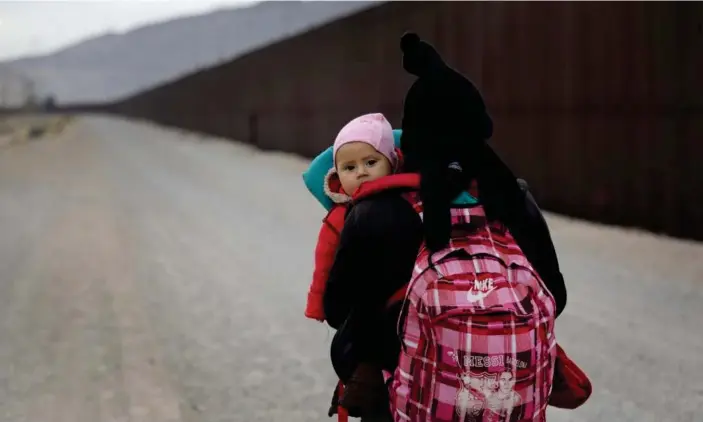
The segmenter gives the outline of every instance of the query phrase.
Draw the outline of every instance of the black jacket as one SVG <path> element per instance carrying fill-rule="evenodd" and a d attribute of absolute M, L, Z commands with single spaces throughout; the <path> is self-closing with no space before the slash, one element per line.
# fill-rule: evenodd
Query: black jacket
<path fill-rule="evenodd" d="M 378 193 L 363 200 L 349 209 L 334 262 L 330 272 L 324 297 L 324 310 L 329 325 L 337 330 L 331 351 L 333 364 L 339 377 L 345 380 L 355 364 L 361 361 L 377 363 L 389 370 L 394 369 L 397 363 L 399 344 L 396 327 L 400 306 L 385 310 L 385 304 L 389 297 L 409 281 L 418 251 L 423 239 L 422 222 L 410 204 L 400 195 L 401 191 L 396 189 Z M 518 243 L 555 298 L 557 306 L 557 314 L 561 313 L 566 303 L 566 291 L 549 231 L 541 212 L 525 183 L 521 182 L 525 193 L 525 217 L 520 227 L 510 228 Z"/>

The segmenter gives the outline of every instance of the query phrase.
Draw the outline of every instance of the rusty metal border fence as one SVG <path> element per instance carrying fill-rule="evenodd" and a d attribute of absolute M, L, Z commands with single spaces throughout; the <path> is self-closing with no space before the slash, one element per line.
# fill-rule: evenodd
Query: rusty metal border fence
<path fill-rule="evenodd" d="M 703 239 L 703 79 L 703 3 L 691 2 L 389 2 L 262 49 L 228 63 L 184 77 L 111 106 L 111 111 L 251 143 L 265 149 L 276 149 L 312 156 L 331 144 L 338 129 L 353 116 L 370 111 L 383 112 L 398 126 L 404 93 L 413 79 L 402 71 L 398 42 L 404 30 L 413 30 L 432 42 L 452 65 L 472 78 L 484 93 L 497 127 L 493 142 L 500 153 L 533 188 L 540 203 L 548 210 L 602 222 L 639 227 L 687 238 Z"/>

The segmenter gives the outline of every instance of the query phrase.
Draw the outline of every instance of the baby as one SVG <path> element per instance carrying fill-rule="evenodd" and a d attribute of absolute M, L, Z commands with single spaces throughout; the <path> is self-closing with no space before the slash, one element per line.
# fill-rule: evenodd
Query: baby
<path fill-rule="evenodd" d="M 392 127 L 386 118 L 380 113 L 361 115 L 352 120 L 343 127 L 338 134 L 333 147 L 334 166 L 325 178 L 325 193 L 335 204 L 323 221 L 315 251 L 315 265 L 312 282 L 310 286 L 305 314 L 309 318 L 323 322 L 325 318 L 323 307 L 323 297 L 328 275 L 333 263 L 347 208 L 355 192 L 362 183 L 372 181 L 391 174 L 399 168 L 400 152 L 395 146 Z"/>
<path fill-rule="evenodd" d="M 323 298 L 330 270 L 333 264 L 347 209 L 362 183 L 373 181 L 392 174 L 400 168 L 400 151 L 395 145 L 392 127 L 386 118 L 380 113 L 361 115 L 348 123 L 340 130 L 333 146 L 333 166 L 325 177 L 324 193 L 335 203 L 323 221 L 315 251 L 315 265 L 312 282 L 310 286 L 305 314 L 309 318 L 324 322 L 325 318 Z M 352 413 L 358 412 L 358 402 L 363 401 L 365 396 L 371 395 L 387 402 L 381 372 L 366 365 L 359 365 L 345 389 L 341 382 L 336 389 L 330 414 L 338 413 L 340 421 L 346 420 L 349 408 L 355 409 Z"/>

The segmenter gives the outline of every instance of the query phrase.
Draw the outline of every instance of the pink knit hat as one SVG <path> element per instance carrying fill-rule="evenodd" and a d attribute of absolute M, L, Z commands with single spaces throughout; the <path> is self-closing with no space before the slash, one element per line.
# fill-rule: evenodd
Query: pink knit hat
<path fill-rule="evenodd" d="M 388 159 L 392 166 L 395 166 L 397 162 L 394 139 L 391 125 L 382 113 L 372 113 L 360 116 L 352 120 L 343 127 L 338 134 L 333 146 L 334 163 L 336 167 L 336 154 L 340 147 L 351 142 L 363 142 L 369 144 Z"/>

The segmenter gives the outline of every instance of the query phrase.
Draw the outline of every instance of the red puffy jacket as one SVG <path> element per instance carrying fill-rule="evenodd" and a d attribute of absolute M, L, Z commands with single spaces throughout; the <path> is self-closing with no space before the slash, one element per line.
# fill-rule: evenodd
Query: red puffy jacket
<path fill-rule="evenodd" d="M 315 262 L 312 281 L 309 290 L 305 313 L 306 317 L 322 322 L 326 320 L 323 307 L 323 297 L 330 270 L 333 264 L 348 206 L 352 199 L 359 199 L 364 196 L 383 190 L 401 187 L 415 187 L 419 185 L 419 176 L 415 174 L 400 174 L 387 176 L 370 182 L 363 183 L 354 193 L 352 197 L 344 195 L 338 177 L 331 171 L 326 178 L 325 190 L 332 193 L 331 197 L 336 201 L 344 201 L 346 197 L 346 202 L 336 204 L 325 217 L 318 236 L 318 240 L 315 250 Z"/>
<path fill-rule="evenodd" d="M 317 244 L 315 250 L 315 262 L 312 281 L 309 289 L 307 303 L 305 311 L 305 316 L 309 318 L 324 322 L 325 318 L 323 307 L 323 298 L 326 284 L 330 270 L 333 264 L 336 251 L 339 241 L 339 237 L 342 229 L 347 208 L 347 204 L 337 204 L 330 211 L 324 219 L 319 232 Z"/>

